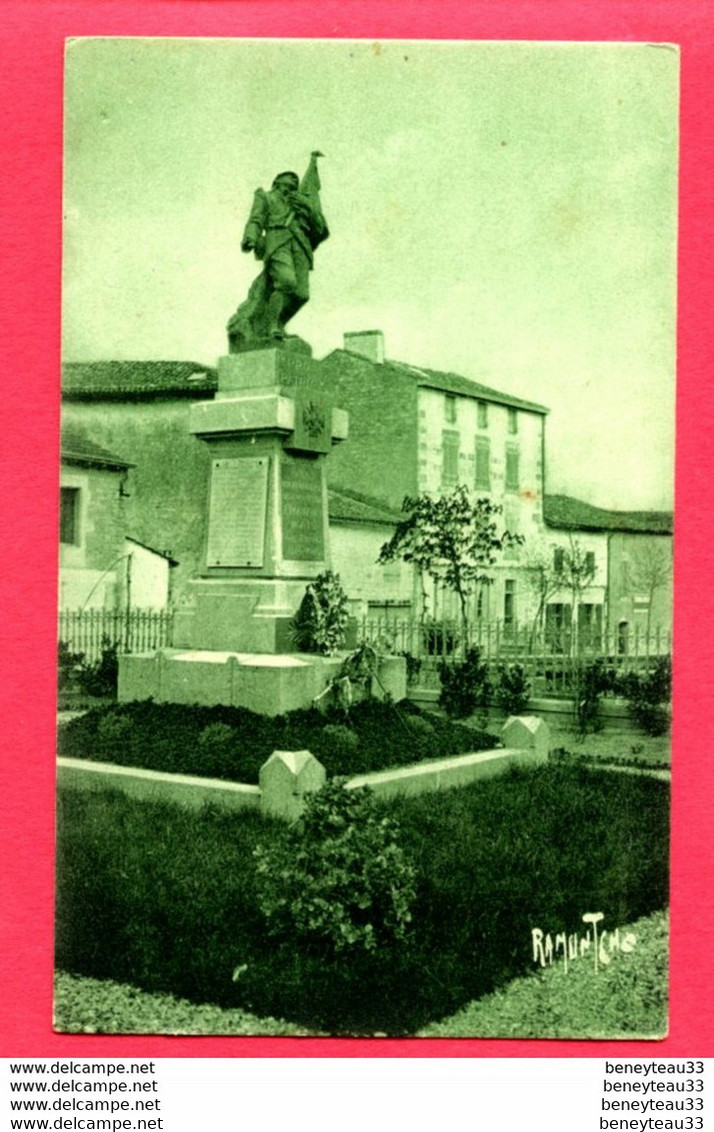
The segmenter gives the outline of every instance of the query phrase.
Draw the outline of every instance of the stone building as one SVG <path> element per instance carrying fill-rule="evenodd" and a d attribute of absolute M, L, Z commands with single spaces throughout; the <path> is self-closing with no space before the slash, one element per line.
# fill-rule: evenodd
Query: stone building
<path fill-rule="evenodd" d="M 127 533 L 133 486 L 130 473 L 135 465 L 89 439 L 84 432 L 65 423 L 62 428 L 61 447 L 59 534 L 59 610 L 67 609 L 165 608 L 170 601 L 171 571 L 177 563 L 167 554 L 137 540 Z"/>
<path fill-rule="evenodd" d="M 673 517 L 671 512 L 647 511 L 619 511 L 603 509 L 565 495 L 546 495 L 544 516 L 551 543 L 566 544 L 566 539 L 573 539 L 596 555 L 597 568 L 592 589 L 585 600 L 602 602 L 602 611 L 597 616 L 617 649 L 623 653 L 649 636 L 654 647 L 657 643 L 656 636 L 670 633 L 672 622 L 672 595 Z"/>
<path fill-rule="evenodd" d="M 59 514 L 59 608 L 113 608 L 118 600 L 119 576 L 124 553 L 126 485 L 130 462 L 87 438 L 79 431 L 66 425 L 62 427 Z"/>
<path fill-rule="evenodd" d="M 357 615 L 406 616 L 421 609 L 421 586 L 405 564 L 377 565 L 378 552 L 398 520 L 404 496 L 428 492 L 435 496 L 465 484 L 474 498 L 485 497 L 502 507 L 502 526 L 525 540 L 502 557 L 494 572 L 494 582 L 472 598 L 472 618 L 513 627 L 532 623 L 540 612 L 533 562 L 557 564 L 557 554 L 576 552 L 593 567 L 583 593 L 550 591 L 543 615 L 552 636 L 575 624 L 582 635 L 598 636 L 604 628 L 670 625 L 671 599 L 669 584 L 643 585 L 648 573 L 641 559 L 646 540 L 671 552 L 671 515 L 609 512 L 567 497 L 546 495 L 546 407 L 460 376 L 388 360 L 381 331 L 345 334 L 343 346 L 316 363 L 307 349 L 291 363 L 298 374 L 303 365 L 313 390 L 349 413 L 349 440 L 333 448 L 327 463 L 331 566 L 340 574 Z M 217 388 L 217 370 L 191 361 L 68 363 L 63 372 L 63 420 L 100 444 L 122 452 L 132 462 L 131 489 L 122 500 L 125 530 L 147 547 L 158 547 L 172 562 L 172 592 L 178 601 L 187 582 L 199 572 L 206 531 L 206 498 L 210 464 L 207 447 L 188 431 L 191 404 L 212 398 Z M 458 614 L 452 595 L 431 588 L 428 611 L 435 616 Z"/>

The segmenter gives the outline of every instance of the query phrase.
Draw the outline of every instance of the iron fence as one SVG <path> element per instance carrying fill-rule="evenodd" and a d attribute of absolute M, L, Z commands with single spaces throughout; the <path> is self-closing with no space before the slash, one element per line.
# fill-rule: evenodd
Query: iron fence
<path fill-rule="evenodd" d="M 88 609 L 84 610 L 60 610 L 58 617 L 58 639 L 73 653 L 83 654 L 87 661 L 93 662 L 99 659 L 106 644 L 117 645 L 123 652 L 142 652 L 172 645 L 173 611 L 133 609 L 129 611 L 121 610 Z"/>
<path fill-rule="evenodd" d="M 502 664 L 520 664 L 524 669 L 534 695 L 570 694 L 573 686 L 575 673 L 584 665 L 599 659 L 617 676 L 647 668 L 656 657 L 671 655 L 671 631 L 658 626 L 647 631 L 636 625 L 626 633 L 621 630 L 588 630 L 527 624 L 476 621 L 465 630 L 460 620 L 422 620 L 381 616 L 377 618 L 366 616 L 360 624 L 360 638 L 382 649 L 405 654 L 413 659 L 417 683 L 426 686 L 439 686 L 438 668 L 442 662 L 461 663 L 470 647 L 479 647 L 481 658 L 495 669 Z"/>

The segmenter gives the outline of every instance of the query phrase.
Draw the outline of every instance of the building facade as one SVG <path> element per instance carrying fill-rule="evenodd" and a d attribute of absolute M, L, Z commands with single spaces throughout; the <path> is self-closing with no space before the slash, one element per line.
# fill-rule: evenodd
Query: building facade
<path fill-rule="evenodd" d="M 473 499 L 485 498 L 502 509 L 498 524 L 523 540 L 505 551 L 492 571 L 493 580 L 470 597 L 471 622 L 500 623 L 505 633 L 536 625 L 555 643 L 577 632 L 581 640 L 596 640 L 605 632 L 647 632 L 671 623 L 671 514 L 609 512 L 569 497 L 546 495 L 546 408 L 458 375 L 387 360 L 380 331 L 345 334 L 344 346 L 319 361 L 305 361 L 311 389 L 349 414 L 349 440 L 333 449 L 327 462 L 332 568 L 339 573 L 357 616 L 421 616 L 425 609 L 422 582 L 405 563 L 378 564 L 379 552 L 399 519 L 405 497 L 428 493 L 436 498 L 463 484 Z M 191 403 L 212 398 L 218 383 L 215 369 L 192 362 L 112 362 L 67 365 L 63 377 L 63 420 L 100 444 L 123 453 L 132 466 L 130 490 L 123 489 L 121 504 L 123 532 L 164 557 L 153 572 L 170 576 L 172 599 L 179 602 L 186 583 L 199 573 L 206 530 L 206 504 L 210 465 L 208 448 L 188 431 Z M 426 588 L 426 612 L 435 618 L 459 616 L 455 596 L 429 583 Z"/>
<path fill-rule="evenodd" d="M 124 559 L 126 485 L 131 462 L 89 440 L 77 430 L 64 426 L 61 437 L 60 498 L 59 505 L 59 609 L 83 608 L 114 608 L 118 600 L 121 570 Z"/>

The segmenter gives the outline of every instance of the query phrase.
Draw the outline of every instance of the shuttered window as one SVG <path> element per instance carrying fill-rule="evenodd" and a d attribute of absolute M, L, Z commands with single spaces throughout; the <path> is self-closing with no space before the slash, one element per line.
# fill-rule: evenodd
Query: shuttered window
<path fill-rule="evenodd" d="M 444 430 L 442 434 L 442 485 L 447 488 L 457 486 L 459 479 L 459 435 L 457 431 Z"/>
<path fill-rule="evenodd" d="M 490 478 L 490 442 L 488 438 L 478 436 L 475 442 L 475 488 L 482 490 L 490 490 L 491 485 Z"/>
<path fill-rule="evenodd" d="M 506 450 L 506 463 L 505 486 L 506 490 L 513 491 L 519 490 L 519 451 L 517 447 L 513 445 L 507 445 Z"/>
<path fill-rule="evenodd" d="M 80 488 L 62 487 L 60 491 L 60 522 L 59 539 L 62 544 L 79 545 L 79 504 Z"/>

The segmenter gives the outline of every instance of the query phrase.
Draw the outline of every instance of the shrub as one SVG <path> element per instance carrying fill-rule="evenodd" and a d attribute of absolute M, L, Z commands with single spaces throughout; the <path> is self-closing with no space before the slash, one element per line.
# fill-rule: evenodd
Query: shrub
<path fill-rule="evenodd" d="M 292 941 L 296 939 L 311 949 L 332 954 L 355 949 L 369 952 L 407 938 L 415 892 L 415 873 L 399 843 L 399 828 L 394 820 L 381 814 L 368 790 L 347 790 L 337 779 L 309 798 L 302 821 L 286 838 L 259 845 L 254 852 L 258 876 L 258 905 L 267 919 L 269 933 Z"/>
<path fill-rule="evenodd" d="M 416 753 L 419 755 L 428 750 L 431 744 L 433 744 L 435 733 L 435 728 L 433 724 L 422 716 L 408 716 L 406 719 L 406 725 L 410 733 L 415 745 Z"/>
<path fill-rule="evenodd" d="M 622 690 L 628 701 L 628 709 L 635 722 L 649 735 L 656 736 L 665 734 L 669 727 L 670 721 L 669 702 L 671 698 L 671 657 L 665 656 L 656 659 L 653 666 L 643 676 L 636 672 L 629 673 L 622 677 L 621 684 Z"/>
<path fill-rule="evenodd" d="M 112 711 L 103 716 L 100 720 L 97 729 L 97 738 L 107 753 L 113 753 L 113 750 L 123 748 L 133 728 L 132 720 L 127 715 Z"/>
<path fill-rule="evenodd" d="M 422 667 L 422 663 L 421 659 L 415 656 L 410 651 L 402 651 L 397 654 L 403 656 L 406 661 L 406 677 L 408 686 L 413 686 L 417 681 Z"/>
<path fill-rule="evenodd" d="M 612 676 L 601 658 L 589 664 L 577 664 L 573 671 L 573 696 L 576 728 L 579 735 L 583 736 L 591 732 L 600 732 L 603 726 L 600 710 L 602 696 L 612 690 Z"/>
<path fill-rule="evenodd" d="M 344 724 L 327 724 L 323 729 L 321 735 L 318 756 L 324 755 L 340 768 L 340 774 L 350 774 L 354 769 L 356 761 L 355 757 L 359 749 L 360 743 L 358 735 L 349 727 Z"/>
<path fill-rule="evenodd" d="M 78 682 L 81 690 L 88 695 L 98 697 L 115 697 L 117 692 L 118 670 L 118 643 L 113 643 L 105 635 L 102 639 L 102 650 L 99 660 L 93 664 L 83 664 L 78 674 Z"/>
<path fill-rule="evenodd" d="M 65 641 L 59 641 L 57 666 L 58 678 L 58 691 L 64 691 L 76 685 L 84 666 L 84 653 L 73 653 Z"/>
<path fill-rule="evenodd" d="M 475 646 L 468 650 L 463 664 L 442 662 L 438 668 L 441 684 L 441 690 L 438 703 L 450 717 L 456 719 L 468 717 L 478 710 L 484 714 L 489 706 L 492 691 L 487 665 L 480 660 L 480 650 Z"/>
<path fill-rule="evenodd" d="M 501 664 L 498 668 L 498 684 L 496 694 L 496 699 L 499 707 L 508 715 L 522 715 L 527 708 L 530 695 L 530 685 L 523 666 L 519 664 L 507 665 Z"/>
<path fill-rule="evenodd" d="M 58 647 L 58 691 L 78 690 L 88 696 L 100 698 L 115 697 L 117 689 L 118 669 L 118 645 L 114 643 L 105 635 L 102 639 L 100 658 L 94 663 L 86 661 L 84 653 L 73 653 L 65 642 L 60 641 Z"/>
<path fill-rule="evenodd" d="M 223 722 L 218 721 L 209 724 L 201 730 L 197 737 L 196 743 L 198 755 L 204 768 L 203 773 L 210 775 L 219 775 L 222 768 L 230 766 L 231 756 L 236 744 L 236 732 L 234 728 Z"/>
<path fill-rule="evenodd" d="M 295 642 L 300 651 L 330 655 L 345 644 L 348 617 L 347 596 L 341 585 L 339 576 L 327 570 L 306 587 L 306 591 L 292 625 Z"/>

